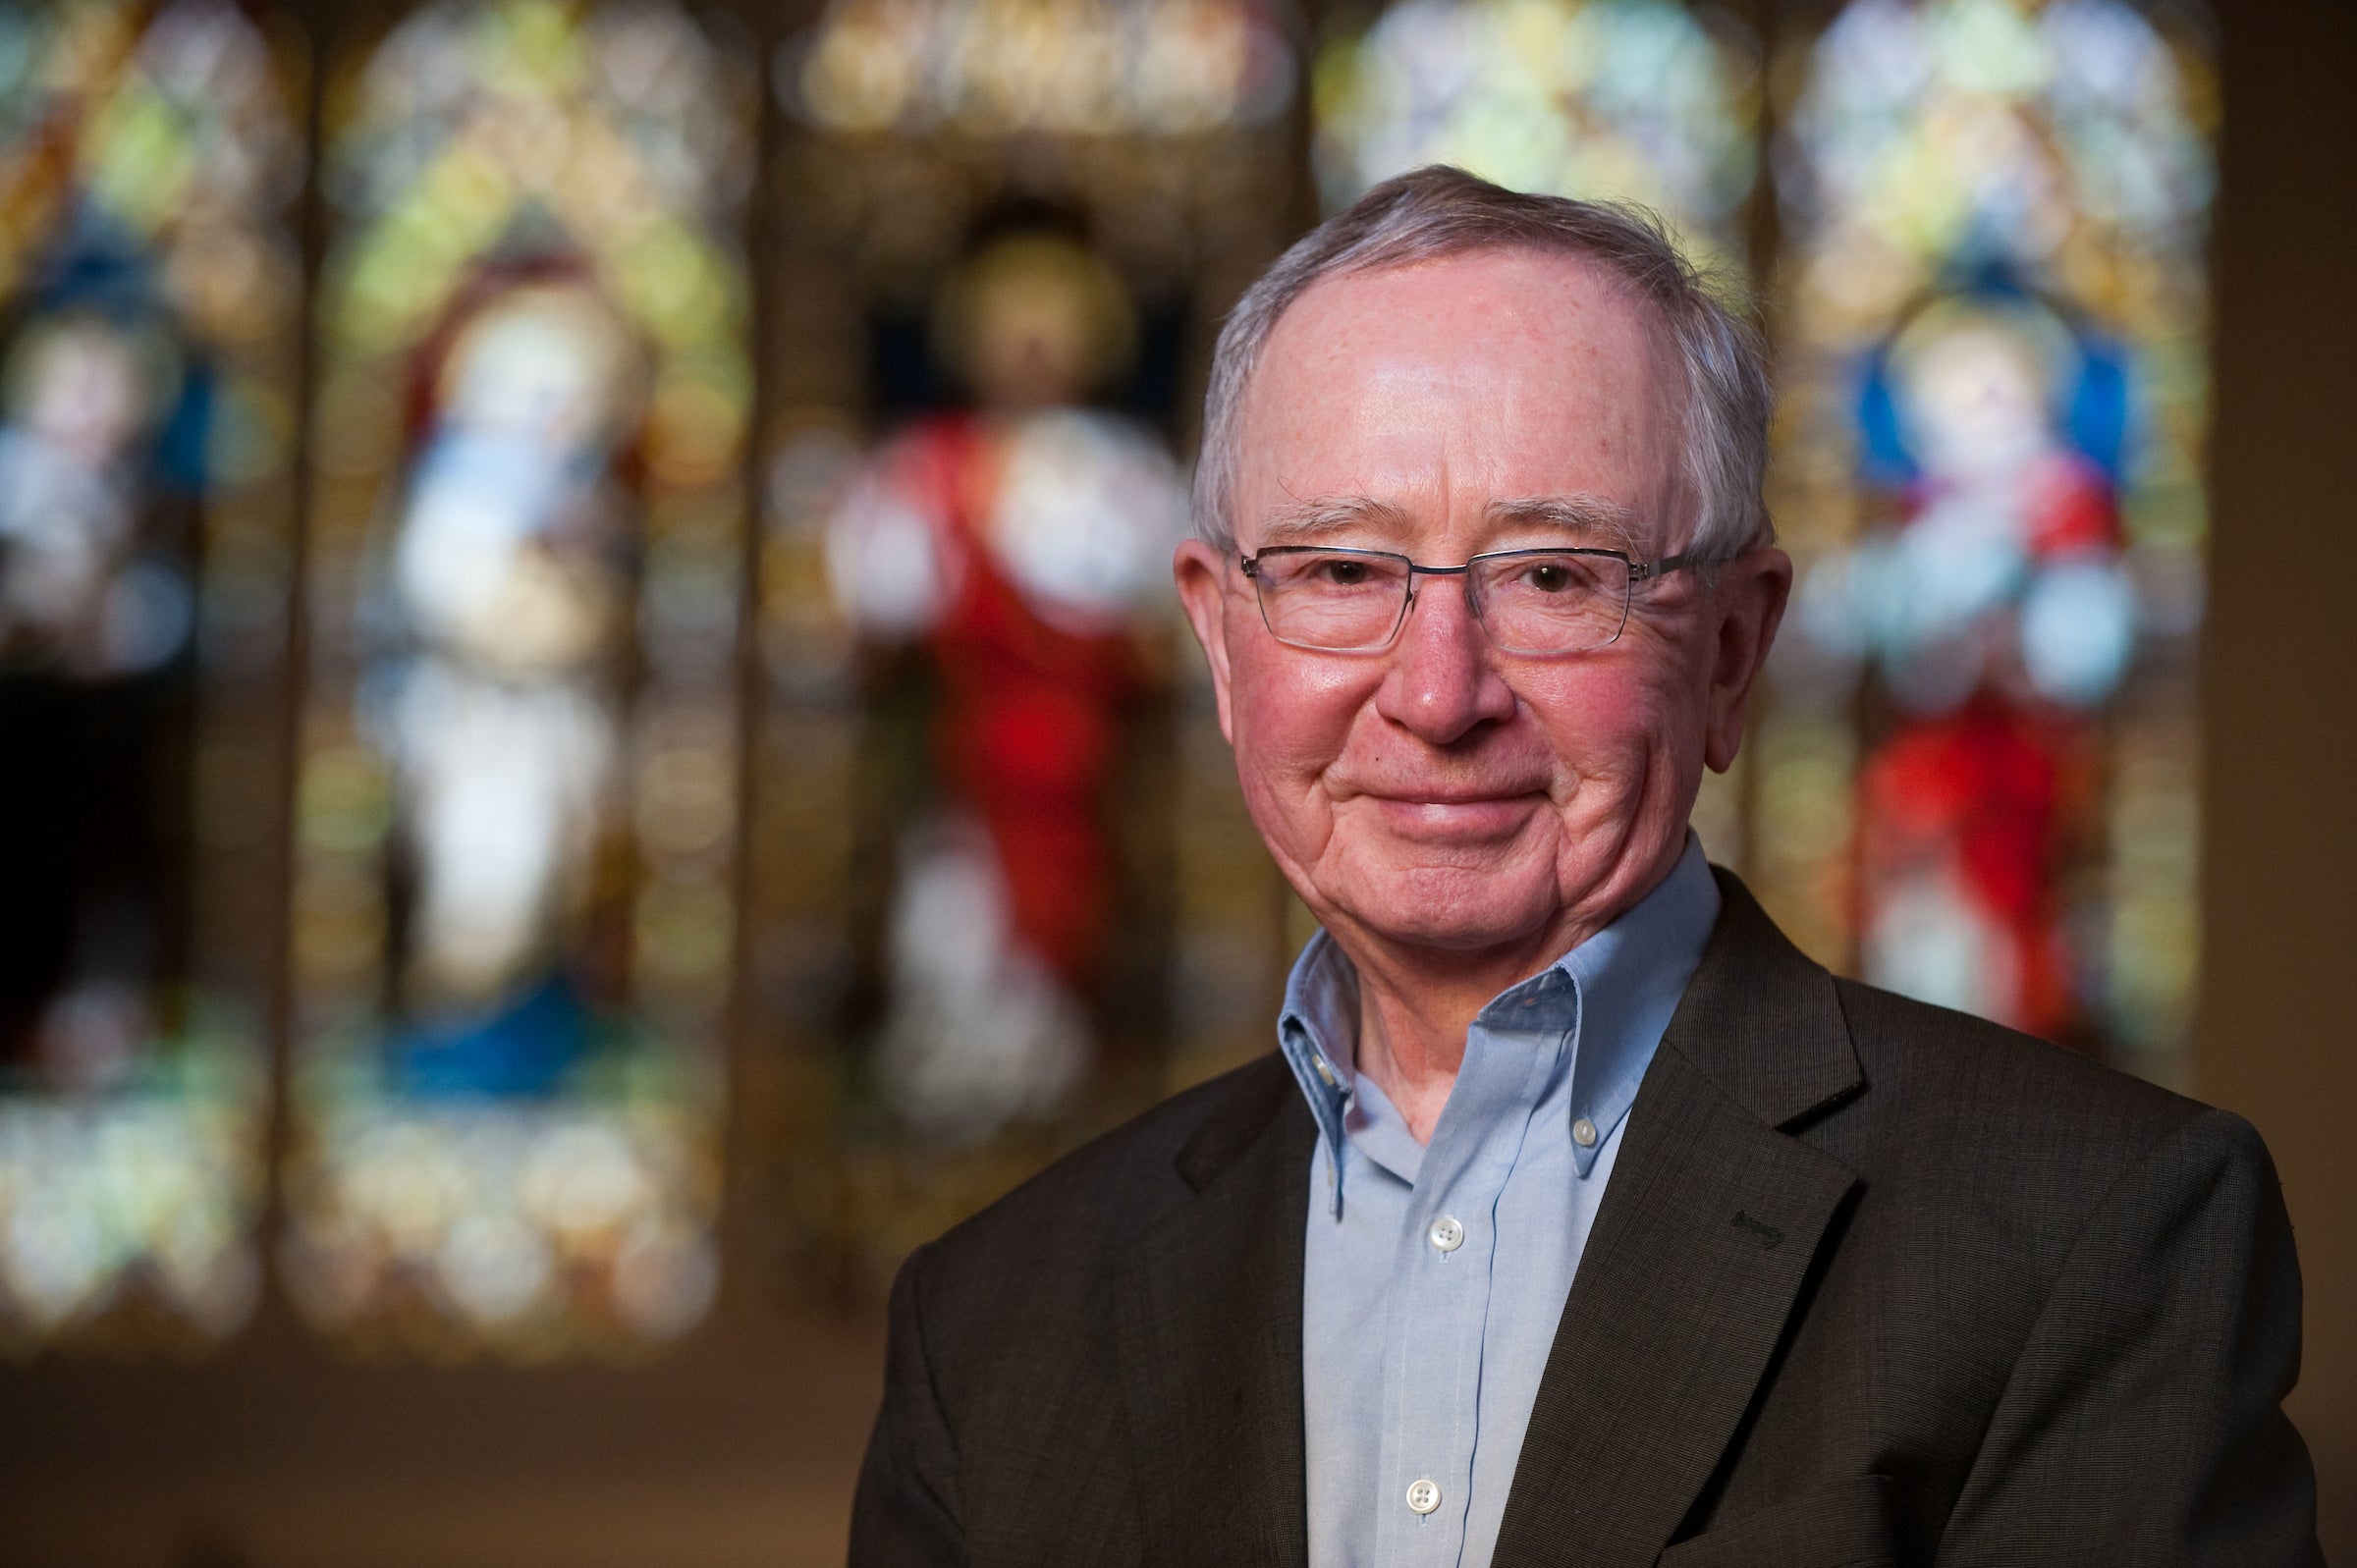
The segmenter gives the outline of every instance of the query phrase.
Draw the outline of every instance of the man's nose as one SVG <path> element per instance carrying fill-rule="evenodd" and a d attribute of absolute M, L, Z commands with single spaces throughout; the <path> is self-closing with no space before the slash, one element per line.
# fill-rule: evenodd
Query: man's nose
<path fill-rule="evenodd" d="M 1469 604 L 1464 580 L 1460 575 L 1420 579 L 1392 654 L 1391 666 L 1377 694 L 1377 712 L 1430 743 L 1449 746 L 1485 723 L 1502 723 L 1513 715 L 1516 698 L 1495 667 L 1494 651 Z"/>

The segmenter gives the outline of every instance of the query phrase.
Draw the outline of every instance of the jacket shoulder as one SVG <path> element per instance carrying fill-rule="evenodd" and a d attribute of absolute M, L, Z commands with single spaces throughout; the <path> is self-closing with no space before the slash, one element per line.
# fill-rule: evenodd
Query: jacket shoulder
<path fill-rule="evenodd" d="M 2080 1228 L 2103 1203 L 2134 1187 L 2158 1151 L 2183 1137 L 2217 1145 L 2217 1157 L 2233 1162 L 2267 1159 L 2257 1136 L 2240 1118 L 2095 1061 L 2086 1055 L 1972 1016 L 1914 1000 L 1861 983 L 1837 979 L 1836 989 L 1868 1088 L 1826 1119 L 1823 1145 L 1853 1163 L 1873 1186 L 1931 1199 L 1951 1216 L 1977 1217 L 2044 1266 L 2055 1267 Z"/>
<path fill-rule="evenodd" d="M 2115 1128 L 2129 1139 L 2162 1136 L 2209 1108 L 2186 1097 L 2105 1064 L 2085 1054 L 1973 1015 L 1910 999 L 1858 981 L 1836 978 L 1834 985 L 1863 1069 L 1876 1088 L 1939 1094 L 1960 1113 L 2010 1113 L 2014 1121 L 2025 1108 L 2055 1108 L 2093 1129 Z M 2029 1117 L 2033 1124 L 2049 1118 L 2049 1112 Z"/>

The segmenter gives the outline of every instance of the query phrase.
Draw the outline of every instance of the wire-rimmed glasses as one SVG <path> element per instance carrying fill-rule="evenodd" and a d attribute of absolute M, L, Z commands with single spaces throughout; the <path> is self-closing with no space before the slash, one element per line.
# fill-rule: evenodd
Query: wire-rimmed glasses
<path fill-rule="evenodd" d="M 1238 558 L 1245 575 L 1252 580 L 1267 629 L 1284 643 L 1321 651 L 1372 653 L 1394 641 L 1411 605 L 1415 575 L 1463 575 L 1469 608 L 1494 645 L 1508 654 L 1545 656 L 1591 651 L 1615 642 L 1625 626 L 1633 585 L 1679 570 L 1691 563 L 1690 553 L 1640 564 L 1621 551 L 1571 547 L 1513 550 L 1477 555 L 1456 567 L 1423 566 L 1398 553 L 1345 547 L 1285 546 Z"/>

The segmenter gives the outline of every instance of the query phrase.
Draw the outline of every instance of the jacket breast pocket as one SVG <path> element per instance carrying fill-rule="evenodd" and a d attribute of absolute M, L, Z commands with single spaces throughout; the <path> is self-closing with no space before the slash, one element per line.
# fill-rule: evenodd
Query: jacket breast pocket
<path fill-rule="evenodd" d="M 1658 1568 L 1895 1568 L 1897 1548 L 1895 1485 L 1887 1477 L 1869 1476 L 1836 1481 L 1740 1518 L 1721 1523 L 1705 1533 L 1667 1548 L 1658 1559 Z"/>

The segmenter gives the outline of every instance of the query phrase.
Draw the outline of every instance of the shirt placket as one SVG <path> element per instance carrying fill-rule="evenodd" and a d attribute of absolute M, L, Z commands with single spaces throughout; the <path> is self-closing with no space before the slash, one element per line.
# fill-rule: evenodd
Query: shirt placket
<path fill-rule="evenodd" d="M 1413 1186 L 1394 1275 L 1406 1289 L 1389 1325 L 1386 1388 L 1379 1561 L 1385 1564 L 1454 1565 L 1462 1557 L 1477 1440 L 1484 1341 L 1495 1260 L 1495 1209 L 1526 1134 L 1528 1118 L 1511 1108 L 1534 1106 L 1554 1064 L 1547 1043 L 1500 1040 L 1476 1024 L 1451 1104 L 1467 1113 L 1440 1130 Z"/>

